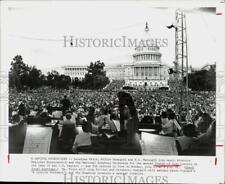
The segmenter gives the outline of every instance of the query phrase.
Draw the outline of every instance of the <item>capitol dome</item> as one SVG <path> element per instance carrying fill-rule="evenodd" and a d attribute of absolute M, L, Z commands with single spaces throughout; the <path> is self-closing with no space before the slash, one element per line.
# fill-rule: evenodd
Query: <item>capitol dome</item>
<path fill-rule="evenodd" d="M 133 64 L 136 66 L 156 65 L 160 65 L 161 63 L 161 54 L 159 51 L 160 48 L 154 43 L 153 44 L 151 39 L 150 39 L 148 23 L 146 23 L 144 38 L 145 39 L 142 39 L 137 47 L 135 47 L 135 52 L 133 55 Z"/>
<path fill-rule="evenodd" d="M 136 51 L 133 55 L 133 61 L 135 66 L 140 65 L 160 65 L 161 63 L 161 53 L 159 51 L 159 47 L 157 46 L 139 46 L 135 48 L 135 52 Z"/>

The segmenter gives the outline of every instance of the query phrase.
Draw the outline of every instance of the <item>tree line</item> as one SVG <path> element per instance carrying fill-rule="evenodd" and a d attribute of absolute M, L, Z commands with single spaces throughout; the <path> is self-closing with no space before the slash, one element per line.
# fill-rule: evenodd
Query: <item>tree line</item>
<path fill-rule="evenodd" d="M 101 89 L 109 83 L 109 79 L 106 76 L 106 72 L 104 71 L 105 63 L 100 61 L 91 62 L 87 69 L 88 71 L 85 76 L 84 79 L 80 80 L 77 78 L 72 78 L 69 76 L 63 74 L 59 74 L 59 72 L 55 71 L 48 72 L 47 75 L 43 74 L 42 71 L 34 66 L 30 66 L 24 63 L 21 55 L 17 55 L 12 60 L 10 69 L 9 74 L 9 87 L 15 89 L 19 91 L 31 89 L 35 89 L 46 86 L 57 89 L 67 89 L 70 87 L 86 89 L 94 89 L 96 90 Z"/>
<path fill-rule="evenodd" d="M 11 66 L 9 74 L 9 87 L 14 88 L 18 91 L 29 89 L 36 89 L 40 87 L 47 86 L 52 88 L 61 89 L 67 89 L 71 87 L 83 89 L 89 89 L 98 90 L 103 88 L 109 83 L 109 79 L 106 77 L 106 73 L 104 69 L 105 65 L 104 62 L 99 61 L 91 62 L 87 69 L 87 73 L 85 75 L 84 79 L 81 80 L 77 78 L 72 78 L 69 76 L 63 74 L 59 74 L 59 72 L 55 71 L 48 72 L 47 75 L 44 75 L 41 70 L 40 70 L 34 66 L 30 66 L 24 63 L 21 55 L 16 55 L 11 62 Z M 210 68 L 192 72 L 188 76 L 189 82 L 188 84 L 190 89 L 194 91 L 216 91 L 216 65 L 210 65 Z M 186 78 L 185 76 L 182 83 L 185 84 Z"/>

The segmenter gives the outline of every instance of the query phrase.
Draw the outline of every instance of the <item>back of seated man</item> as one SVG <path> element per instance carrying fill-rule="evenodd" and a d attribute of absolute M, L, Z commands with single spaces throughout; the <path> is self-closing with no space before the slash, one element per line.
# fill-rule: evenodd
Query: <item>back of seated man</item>
<path fill-rule="evenodd" d="M 212 121 L 213 121 L 211 117 L 208 113 L 203 113 L 200 117 L 198 121 L 196 123 L 197 129 L 200 134 L 205 133 L 209 127 Z"/>
<path fill-rule="evenodd" d="M 183 129 L 182 127 L 183 132 L 183 136 L 180 136 L 176 138 L 176 140 L 179 144 L 180 152 L 182 152 L 182 151 L 191 149 L 191 148 L 193 145 L 197 137 L 197 133 L 196 128 L 194 124 L 186 124 L 188 125 L 184 125 Z"/>
<path fill-rule="evenodd" d="M 66 120 L 59 124 L 62 124 L 62 129 L 60 137 L 62 142 L 65 145 L 62 145 L 66 148 L 68 148 L 72 147 L 72 145 L 76 135 L 78 134 L 78 132 L 76 128 L 75 122 L 72 122 L 71 119 L 71 115 L 72 114 L 68 113 L 66 115 Z"/>
<path fill-rule="evenodd" d="M 214 120 L 210 125 L 205 133 L 200 134 L 197 138 L 195 142 L 197 144 L 195 144 L 193 149 L 199 150 L 200 151 L 199 154 L 202 155 L 215 155 L 216 138 L 216 121 Z"/>

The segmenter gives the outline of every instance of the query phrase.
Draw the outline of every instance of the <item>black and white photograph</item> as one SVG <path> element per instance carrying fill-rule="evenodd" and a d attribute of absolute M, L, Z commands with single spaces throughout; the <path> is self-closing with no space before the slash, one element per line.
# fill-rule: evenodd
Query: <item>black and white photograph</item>
<path fill-rule="evenodd" d="M 64 3 L 60 1 L 49 3 L 16 3 L 4 10 L 7 17 L 4 24 L 2 43 L 5 44 L 2 57 L 7 65 L 9 87 L 8 92 L 8 133 L 9 137 L 8 148 L 10 154 L 72 154 L 127 155 L 205 156 L 216 156 L 216 68 L 218 60 L 218 52 L 217 41 L 219 37 L 216 19 L 220 16 L 215 7 L 156 7 L 134 2 L 128 3 L 93 3 L 77 1 Z"/>

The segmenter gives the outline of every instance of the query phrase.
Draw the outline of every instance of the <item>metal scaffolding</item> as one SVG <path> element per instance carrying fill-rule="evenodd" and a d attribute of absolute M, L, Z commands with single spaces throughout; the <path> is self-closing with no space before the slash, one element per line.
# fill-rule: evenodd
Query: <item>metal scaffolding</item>
<path fill-rule="evenodd" d="M 187 114 L 187 118 L 189 118 L 189 97 L 188 78 L 188 56 L 187 37 L 186 18 L 185 14 L 182 10 L 178 9 L 175 13 L 176 18 L 175 33 L 175 60 L 174 64 L 175 64 L 174 68 L 175 72 L 175 77 L 179 82 L 179 87 L 177 90 L 179 89 L 180 95 L 180 103 L 179 110 L 180 112 L 185 110 Z M 185 85 L 184 84 L 184 77 L 186 78 Z"/>

